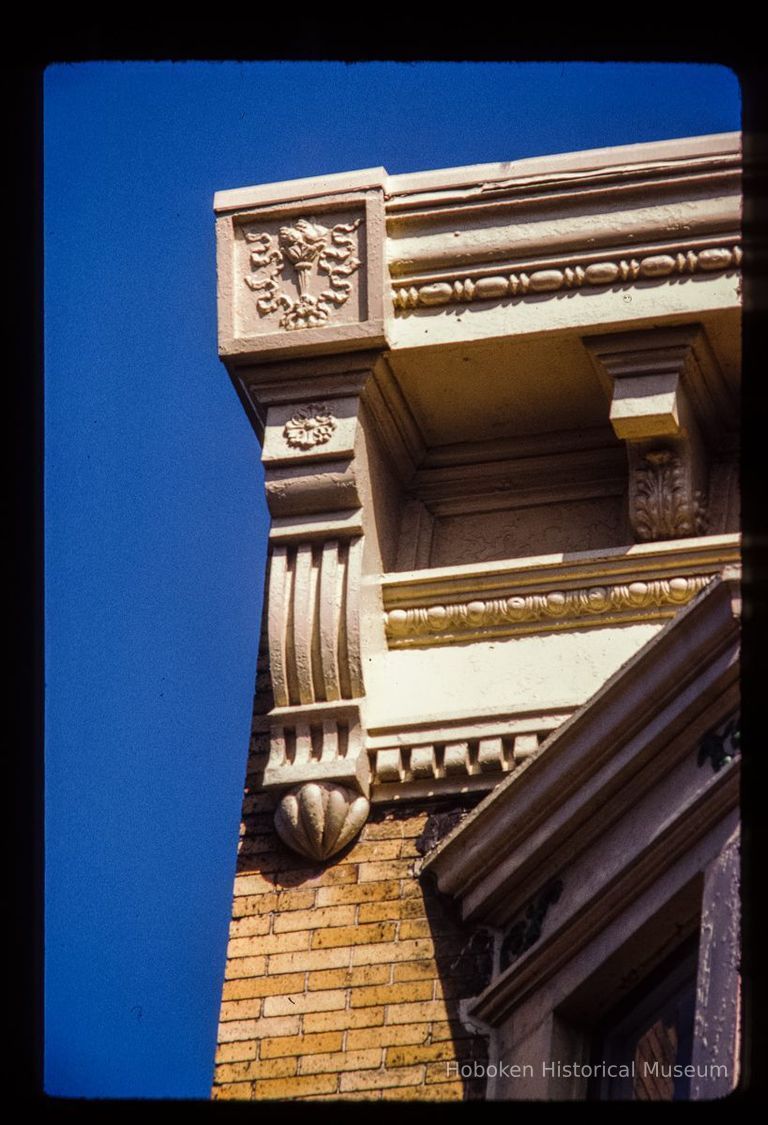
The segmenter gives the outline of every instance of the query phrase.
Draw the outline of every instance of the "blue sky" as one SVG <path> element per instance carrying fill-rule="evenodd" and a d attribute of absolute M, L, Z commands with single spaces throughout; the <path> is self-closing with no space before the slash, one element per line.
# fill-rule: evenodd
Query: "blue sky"
<path fill-rule="evenodd" d="M 267 530 L 259 447 L 217 355 L 213 195 L 216 190 L 382 165 L 392 174 L 739 129 L 739 91 L 736 77 L 723 67 L 667 64 L 191 63 L 56 64 L 45 73 L 45 727 L 45 1087 L 53 1095 L 97 1097 L 207 1098 L 211 1080 L 255 670 Z"/>

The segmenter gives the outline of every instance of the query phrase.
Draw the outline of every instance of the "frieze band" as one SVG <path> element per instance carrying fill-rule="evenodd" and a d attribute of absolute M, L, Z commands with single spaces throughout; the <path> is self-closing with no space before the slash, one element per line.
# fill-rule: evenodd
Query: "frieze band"
<path fill-rule="evenodd" d="M 686 604 L 713 579 L 710 575 L 639 581 L 625 584 L 502 597 L 454 604 L 394 609 L 385 614 L 386 631 L 390 647 L 406 647 L 410 645 L 449 643 L 481 637 L 486 630 L 496 635 L 507 632 L 540 632 L 548 629 L 590 627 L 601 623 L 601 616 L 607 623 L 615 613 L 631 616 L 638 611 L 651 611 Z"/>
<path fill-rule="evenodd" d="M 537 295 L 570 289 L 628 284 L 643 280 L 660 280 L 704 272 L 711 273 L 739 268 L 743 255 L 739 244 L 728 247 L 711 247 L 683 252 L 656 254 L 637 258 L 630 257 L 559 268 L 550 267 L 477 278 L 456 277 L 419 285 L 412 284 L 393 287 L 391 298 L 396 311 L 458 303 L 524 297 L 530 294 Z"/>

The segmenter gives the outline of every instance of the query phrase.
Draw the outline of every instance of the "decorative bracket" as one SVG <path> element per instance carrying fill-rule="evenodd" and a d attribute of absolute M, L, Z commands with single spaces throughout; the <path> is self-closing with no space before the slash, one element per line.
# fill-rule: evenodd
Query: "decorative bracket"
<path fill-rule="evenodd" d="M 265 789 L 290 790 L 279 806 L 275 826 L 286 845 L 316 860 L 327 858 L 350 841 L 367 817 L 371 762 L 365 746 L 365 696 L 362 618 L 370 621 L 365 643 L 385 648 L 380 588 L 363 582 L 363 574 L 385 570 L 380 553 L 379 503 L 388 499 L 369 483 L 370 464 L 378 455 L 378 416 L 368 406 L 379 371 L 380 352 L 251 365 L 238 370 L 240 386 L 261 425 L 267 501 L 271 514 L 269 574 L 265 608 L 270 694 L 266 712 L 254 718 L 254 732 L 269 742 L 269 753 L 261 783 Z"/>
<path fill-rule="evenodd" d="M 734 410 L 727 389 L 701 328 L 694 326 L 587 338 L 584 342 L 610 397 L 610 420 L 616 436 L 626 442 L 629 464 L 629 518 L 636 539 L 641 542 L 693 537 L 707 532 L 708 446 L 718 439 L 718 418 L 726 423 Z"/>

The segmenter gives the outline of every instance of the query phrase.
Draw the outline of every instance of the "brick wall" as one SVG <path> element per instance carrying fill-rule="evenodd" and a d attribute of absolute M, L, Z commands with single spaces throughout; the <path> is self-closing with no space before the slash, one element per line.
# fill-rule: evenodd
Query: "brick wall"
<path fill-rule="evenodd" d="M 258 792 L 258 771 L 248 775 L 215 1067 L 213 1097 L 230 1099 L 459 1100 L 484 1096 L 484 1082 L 452 1076 L 447 1063 L 485 1060 L 486 1041 L 463 1027 L 459 1017 L 459 999 L 478 993 L 490 977 L 491 964 L 489 937 L 463 928 L 450 903 L 414 874 L 414 864 L 460 817 L 460 803 L 391 808 L 375 807 L 359 839 L 325 865 L 314 865 L 285 849 L 273 829 L 272 816 L 277 796 Z"/>

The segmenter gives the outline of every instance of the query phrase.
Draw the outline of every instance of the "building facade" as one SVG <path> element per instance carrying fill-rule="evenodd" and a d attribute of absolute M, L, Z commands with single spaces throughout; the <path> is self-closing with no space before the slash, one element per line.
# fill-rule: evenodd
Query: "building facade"
<path fill-rule="evenodd" d="M 738 390 L 740 371 L 740 147 L 737 133 L 398 176 L 377 169 L 217 193 L 219 351 L 261 443 L 271 521 L 269 566 L 213 1093 L 216 1098 L 297 1100 L 706 1099 L 728 1093 L 739 1080 Z"/>

